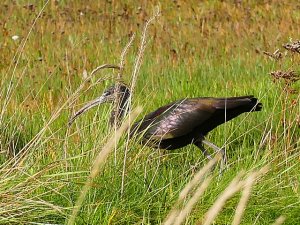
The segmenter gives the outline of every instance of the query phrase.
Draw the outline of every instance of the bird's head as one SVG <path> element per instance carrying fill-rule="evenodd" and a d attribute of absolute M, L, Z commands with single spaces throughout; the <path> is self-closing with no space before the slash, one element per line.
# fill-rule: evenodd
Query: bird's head
<path fill-rule="evenodd" d="M 111 123 L 117 119 L 118 120 L 119 120 L 126 114 L 129 109 L 130 97 L 130 91 L 128 87 L 124 83 L 120 83 L 112 86 L 104 91 L 102 95 L 99 97 L 93 100 L 88 103 L 74 114 L 70 119 L 68 123 L 70 125 L 69 126 L 74 122 L 76 118 L 83 114 L 85 112 L 94 107 L 103 103 L 114 103 L 118 97 L 119 101 L 119 102 L 116 109 L 113 110 L 111 117 Z"/>

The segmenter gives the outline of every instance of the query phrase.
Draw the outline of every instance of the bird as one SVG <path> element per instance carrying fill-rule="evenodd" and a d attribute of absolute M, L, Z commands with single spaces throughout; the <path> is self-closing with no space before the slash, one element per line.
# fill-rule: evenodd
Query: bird
<path fill-rule="evenodd" d="M 226 156 L 224 150 L 209 141 L 205 140 L 205 136 L 211 131 L 220 125 L 233 119 L 243 113 L 249 112 L 262 111 L 262 104 L 252 95 L 247 96 L 233 97 L 224 97 L 222 98 L 208 97 L 184 98 L 160 107 L 154 111 L 146 115 L 141 119 L 133 124 L 130 128 L 129 137 L 131 138 L 138 135 L 141 136 L 141 143 L 153 148 L 171 150 L 178 149 L 186 146 L 192 144 L 198 147 L 209 160 L 213 157 L 208 153 L 203 144 L 210 146 L 215 151 L 221 153 L 222 157 L 223 165 L 226 164 Z M 88 103 L 73 115 L 68 122 L 70 127 L 76 118 L 90 109 L 100 104 L 108 102 L 113 103 L 119 95 L 119 103 L 116 110 L 112 111 L 110 120 L 111 124 L 118 124 L 130 110 L 131 96 L 131 92 L 128 86 L 124 83 L 118 83 L 105 90 L 101 96 Z"/>

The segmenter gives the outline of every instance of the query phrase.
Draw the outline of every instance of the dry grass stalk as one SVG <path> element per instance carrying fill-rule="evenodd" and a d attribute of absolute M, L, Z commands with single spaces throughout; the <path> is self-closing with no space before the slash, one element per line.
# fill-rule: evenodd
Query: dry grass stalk
<path fill-rule="evenodd" d="M 103 69 L 109 68 L 112 69 L 116 69 L 121 70 L 121 67 L 116 65 L 108 64 L 104 64 L 102 65 L 97 67 L 91 72 L 89 77 L 85 78 L 88 79 L 90 79 L 94 74 Z"/>
<path fill-rule="evenodd" d="M 134 71 L 133 69 L 131 84 L 131 93 L 133 94 L 134 89 L 136 84 L 137 76 L 141 66 L 145 48 L 146 48 L 147 40 L 147 32 L 150 25 L 160 14 L 160 10 L 158 6 L 156 10 L 156 11 L 152 17 L 147 21 L 144 27 L 143 33 L 141 39 L 141 41 L 137 57 L 135 60 Z"/>
<path fill-rule="evenodd" d="M 225 204 L 225 202 L 229 199 L 237 192 L 242 188 L 244 182 L 240 181 L 243 173 L 241 172 L 234 178 L 224 191 L 206 213 L 202 222 L 198 223 L 199 224 L 208 225 L 212 223 Z"/>
<path fill-rule="evenodd" d="M 125 56 L 126 56 L 129 49 L 132 45 L 133 42 L 135 38 L 135 33 L 133 33 L 129 41 L 123 50 L 121 54 L 120 60 L 120 64 L 119 65 L 121 69 L 121 73 L 119 73 L 118 78 L 120 81 L 122 78 L 123 73 L 122 75 L 122 73 L 125 66 Z"/>
<path fill-rule="evenodd" d="M 262 169 L 256 172 L 251 173 L 246 179 L 244 183 L 244 189 L 243 189 L 241 198 L 236 209 L 232 225 L 236 225 L 240 224 L 241 220 L 243 215 L 248 201 L 251 194 L 252 187 L 254 184 L 257 178 L 260 174 L 268 172 L 267 171 L 267 167 L 263 167 Z"/>
<path fill-rule="evenodd" d="M 245 186 L 242 192 L 242 195 L 237 207 L 236 210 L 232 224 L 235 225 L 241 224 L 240 223 L 243 215 L 248 201 L 251 194 L 252 187 L 255 181 L 255 174 L 251 174 L 246 180 L 245 182 Z"/>
<path fill-rule="evenodd" d="M 118 74 L 117 81 L 117 90 L 115 93 L 116 97 L 116 101 L 114 102 L 113 117 L 113 122 L 115 129 L 118 125 L 118 119 L 121 112 L 119 111 L 121 110 L 120 103 L 120 91 L 118 91 L 120 87 L 120 82 L 124 81 L 123 80 L 123 77 L 122 79 L 125 63 L 125 57 L 127 53 L 135 38 L 135 32 L 131 37 L 128 43 L 125 47 L 121 54 L 120 65 L 121 70 L 120 71 Z M 125 175 L 126 162 L 127 154 L 127 145 L 124 151 L 123 169 L 122 171 L 121 190 L 121 195 L 122 195 L 124 191 Z M 126 112 L 127 111 L 129 111 L 130 104 L 127 104 Z M 115 165 L 117 160 L 116 158 L 117 156 L 116 153 L 116 148 L 115 150 Z"/>
<path fill-rule="evenodd" d="M 288 50 L 292 52 L 300 53 L 300 40 L 290 43 L 284 44 L 283 47 Z"/>
<path fill-rule="evenodd" d="M 145 48 L 146 48 L 147 34 L 148 28 L 151 23 L 159 16 L 160 12 L 159 8 L 157 8 L 157 12 L 146 22 L 141 39 L 141 43 L 139 47 L 138 54 L 135 60 L 135 63 L 132 75 L 131 85 L 130 86 L 130 90 L 131 94 L 129 98 L 129 103 L 126 110 L 130 110 L 128 108 L 130 107 L 135 86 L 138 74 L 139 71 L 141 66 Z M 121 191 L 121 195 L 124 191 L 125 175 L 126 162 L 127 154 L 127 145 L 124 152 L 123 169 L 122 174 Z M 133 34 L 129 43 L 125 48 L 124 51 L 128 51 L 127 50 L 131 44 L 134 38 Z M 118 95 L 117 99 L 116 104 L 117 107 L 114 108 L 117 110 L 121 108 L 119 107 L 118 107 L 120 99 Z M 118 123 L 117 122 L 116 118 L 118 117 L 118 111 L 116 112 L 114 116 L 114 124 Z M 122 56 L 124 57 L 125 53 L 121 55 L 121 64 L 122 64 Z M 121 65 L 120 64 L 121 68 L 122 68 L 122 65 Z M 128 144 L 129 143 L 125 144 L 128 145 Z"/>
<path fill-rule="evenodd" d="M 179 215 L 181 211 L 179 210 L 178 209 L 179 205 L 188 195 L 201 181 L 206 173 L 211 170 L 211 169 L 216 163 L 220 157 L 218 154 L 217 156 L 208 162 L 200 171 L 196 173 L 192 180 L 186 185 L 179 195 L 179 197 L 177 201 L 174 205 L 169 214 L 166 218 L 164 223 L 162 224 L 167 225 L 169 225 L 173 224 L 175 220 Z M 202 195 L 202 191 L 206 190 L 202 188 L 206 188 L 206 186 L 202 184 L 197 190 L 195 193 L 197 200 Z M 184 219 L 190 211 L 194 204 L 193 201 L 186 207 L 185 213 L 184 211 L 181 216 L 185 215 Z"/>
<path fill-rule="evenodd" d="M 79 93 L 83 88 L 86 82 L 90 80 L 95 74 L 101 70 L 106 69 L 116 69 L 120 70 L 120 66 L 109 64 L 104 64 L 100 66 L 99 66 L 92 70 L 92 71 L 89 76 L 86 77 L 83 81 L 80 86 L 74 93 L 71 97 L 73 99 L 75 99 L 72 102 L 71 100 L 71 105 L 74 101 L 76 99 L 77 99 L 79 95 Z M 74 115 L 72 120 L 69 120 L 69 125 L 73 123 L 73 121 L 77 118 L 76 115 Z M 69 101 L 68 99 L 67 102 Z"/>
<path fill-rule="evenodd" d="M 127 54 L 129 49 L 132 45 L 133 42 L 135 38 L 135 34 L 134 32 L 129 41 L 123 50 L 120 57 L 120 61 L 119 65 L 120 69 L 117 75 L 116 84 L 116 92 L 114 93 L 115 97 L 115 100 L 113 104 L 113 107 L 110 119 L 110 124 L 112 125 L 116 132 L 117 127 L 120 125 L 120 121 L 118 121 L 118 117 L 119 119 L 121 114 L 121 109 L 120 105 L 121 101 L 120 96 L 120 86 L 122 81 L 123 83 L 123 74 L 125 66 L 125 58 Z M 114 154 L 114 163 L 116 167 L 117 161 L 117 150 L 115 147 Z M 126 109 L 126 111 L 129 111 L 129 104 Z M 122 182 L 122 188 L 123 186 L 123 180 Z"/>
<path fill-rule="evenodd" d="M 73 94 L 62 104 L 57 108 L 51 116 L 50 118 L 38 133 L 22 148 L 16 157 L 15 156 L 13 160 L 8 160 L 5 164 L 10 165 L 9 168 L 13 170 L 18 165 L 24 164 L 23 163 L 25 159 L 26 161 L 26 157 L 30 149 L 39 144 L 44 134 L 51 124 L 58 118 L 60 114 L 63 110 L 67 106 L 77 97 L 79 92 L 84 88 L 85 83 L 91 76 L 81 83 L 81 84 Z"/>
<path fill-rule="evenodd" d="M 283 224 L 286 218 L 285 217 L 281 215 L 282 216 L 278 217 L 272 225 L 279 225 Z"/>
<path fill-rule="evenodd" d="M 44 11 L 46 7 L 49 2 L 49 0 L 42 5 L 42 7 L 38 13 L 35 17 L 31 26 L 27 34 L 21 44 L 19 45 L 15 55 L 14 55 L 12 60 L 6 73 L 4 73 L 4 76 L 2 80 L 5 81 L 9 80 L 9 84 L 8 88 L 1 88 L 0 97 L 1 100 L 3 99 L 3 103 L 1 102 L 0 123 L 1 125 L 8 105 L 11 99 L 13 92 L 13 91 L 17 90 L 17 86 L 19 85 L 21 80 L 27 69 L 27 67 L 24 69 L 22 74 L 18 79 L 17 83 L 12 82 L 15 77 L 15 73 L 24 50 L 28 40 L 36 24 Z M 26 155 L 26 150 L 28 149 L 28 145 L 24 146 L 15 157 L 11 158 L 5 162 L 2 166 L 3 168 L 7 166 L 8 166 L 9 170 L 8 174 L 9 173 L 15 169 L 21 158 Z M 6 76 L 10 74 L 9 72 L 11 69 L 13 65 L 12 74 L 10 78 L 6 78 L 8 77 Z M 3 85 L 1 82 L 1 86 Z"/>
<path fill-rule="evenodd" d="M 116 142 L 117 143 L 118 142 L 122 134 L 127 130 L 131 123 L 137 116 L 142 110 L 140 106 L 132 112 L 130 117 L 126 120 L 114 134 L 106 143 L 96 158 L 93 165 L 89 176 L 83 188 L 82 189 L 81 193 L 76 202 L 71 215 L 67 223 L 68 225 L 74 224 L 75 220 L 76 217 L 85 198 L 85 197 L 89 190 L 92 184 L 93 180 L 98 174 L 100 170 L 100 169 L 104 164 L 109 154 L 113 148 Z"/>
<path fill-rule="evenodd" d="M 180 192 L 178 201 L 183 201 L 195 186 L 196 186 L 200 183 L 203 178 L 203 177 L 217 162 L 220 158 L 220 155 L 217 155 L 217 156 L 208 162 L 201 170 L 197 172 L 193 178 L 184 188 L 181 192 Z"/>
<path fill-rule="evenodd" d="M 92 78 L 95 74 L 101 70 L 106 69 L 116 69 L 121 70 L 120 66 L 115 65 L 111 64 L 104 64 L 100 66 L 99 66 L 92 70 L 92 71 L 89 76 L 85 75 L 82 83 L 75 93 L 71 96 L 74 100 L 78 98 L 79 94 L 79 90 L 80 92 L 84 86 L 84 84 Z M 64 157 L 65 161 L 67 158 L 68 156 L 67 149 L 67 139 L 68 138 L 66 138 L 64 143 L 63 149 L 64 153 Z M 77 117 L 75 114 L 72 120 L 69 120 L 68 125 L 70 126 Z M 69 129 L 67 129 L 66 133 L 66 137 L 69 137 Z M 68 167 L 67 160 L 66 163 L 66 170 Z M 105 80 L 105 78 L 103 78 L 100 80 Z M 80 115 L 81 111 L 80 113 L 77 113 L 77 115 Z M 99 81 L 98 79 L 96 83 L 100 82 Z M 85 72 L 86 74 L 86 71 Z M 68 103 L 68 100 L 67 101 Z"/>
<path fill-rule="evenodd" d="M 120 62 L 119 67 L 120 69 L 117 76 L 116 83 L 116 89 L 115 94 L 114 92 L 115 98 L 114 105 L 112 111 L 112 115 L 110 119 L 110 123 L 112 124 L 115 129 L 120 125 L 118 119 L 120 116 L 120 108 L 121 110 L 120 103 L 120 90 L 119 92 L 120 87 L 120 83 L 123 83 L 123 75 L 125 64 L 125 57 L 135 38 L 135 34 L 133 34 L 130 39 L 129 41 L 123 50 L 120 57 Z M 129 110 L 128 108 L 125 110 Z"/>
<path fill-rule="evenodd" d="M 2 122 L 4 114 L 6 111 L 7 106 L 11 98 L 13 90 L 16 90 L 15 86 L 12 81 L 13 81 L 17 67 L 21 58 L 23 52 L 30 35 L 32 32 L 38 20 L 41 16 L 49 2 L 49 0 L 42 5 L 42 7 L 38 13 L 35 17 L 31 26 L 25 38 L 19 46 L 9 66 L 8 71 L 7 73 L 4 73 L 4 77 L 2 77 L 2 80 L 6 80 L 10 80 L 9 86 L 6 91 L 6 93 L 0 93 L 0 100 L 4 95 L 5 97 L 4 102 L 2 106 L 1 107 L 2 109 L 0 115 L 0 125 Z M 14 65 L 11 78 L 7 79 L 7 76 L 13 65 Z"/>
<path fill-rule="evenodd" d="M 250 186 L 250 190 L 246 190 L 246 194 L 243 195 L 241 200 L 237 208 L 236 215 L 233 222 L 237 224 L 239 224 L 240 221 L 245 207 L 249 197 L 251 190 L 252 183 L 261 175 L 267 172 L 267 167 L 263 167 L 258 171 L 251 172 L 246 179 L 247 180 L 242 181 L 240 180 L 242 176 L 243 172 L 239 173 L 232 181 L 218 198 L 215 202 L 206 213 L 204 216 L 204 218 L 201 223 L 200 221 L 198 224 L 208 225 L 213 223 L 214 220 L 225 204 L 225 202 L 229 199 L 237 192 L 242 188 L 245 187 Z"/>
<path fill-rule="evenodd" d="M 204 192 L 207 188 L 211 181 L 211 177 L 208 177 L 207 179 L 203 181 L 203 182 L 196 190 L 194 194 L 183 209 L 177 214 L 177 218 L 175 218 L 175 220 L 174 225 L 179 225 L 183 223 L 186 218 L 190 213 L 195 205 L 203 194 Z"/>

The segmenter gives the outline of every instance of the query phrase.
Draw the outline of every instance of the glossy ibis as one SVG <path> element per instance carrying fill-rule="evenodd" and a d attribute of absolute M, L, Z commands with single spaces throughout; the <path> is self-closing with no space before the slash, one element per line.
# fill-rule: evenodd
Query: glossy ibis
<path fill-rule="evenodd" d="M 260 111 L 262 108 L 262 104 L 258 102 L 257 98 L 250 96 L 233 97 L 225 98 L 202 97 L 196 98 L 187 98 L 173 102 L 161 107 L 154 111 L 146 115 L 143 119 L 133 124 L 130 130 L 130 138 L 134 135 L 141 135 L 142 143 L 155 148 L 172 150 L 180 148 L 190 144 L 196 145 L 204 154 L 207 158 L 211 159 L 211 157 L 203 146 L 203 143 L 208 145 L 216 151 L 221 151 L 223 158 L 223 163 L 225 163 L 226 157 L 223 150 L 208 141 L 204 140 L 204 136 L 210 131 L 222 124 L 232 119 L 245 112 Z M 126 114 L 130 106 L 130 89 L 124 84 L 112 86 L 108 89 L 99 97 L 86 105 L 73 115 L 69 121 L 69 126 L 80 115 L 91 108 L 105 102 L 113 102 L 116 98 L 119 93 L 119 113 L 116 115 L 114 111 L 111 117 L 113 122 L 115 117 L 119 122 Z"/>

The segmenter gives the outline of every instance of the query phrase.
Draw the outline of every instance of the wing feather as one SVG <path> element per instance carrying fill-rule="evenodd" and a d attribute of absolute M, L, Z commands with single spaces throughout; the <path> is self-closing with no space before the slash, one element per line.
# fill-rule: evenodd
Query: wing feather
<path fill-rule="evenodd" d="M 211 106 L 209 101 L 201 101 L 201 102 L 197 99 L 184 99 L 171 104 L 170 104 L 162 110 L 161 108 L 145 117 L 152 122 L 148 124 L 148 128 L 145 134 L 147 139 L 157 139 L 161 140 L 173 138 L 183 136 L 189 133 L 199 126 L 209 118 L 210 118 L 215 110 L 215 108 Z M 158 110 L 161 113 L 157 113 Z"/>

